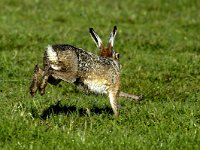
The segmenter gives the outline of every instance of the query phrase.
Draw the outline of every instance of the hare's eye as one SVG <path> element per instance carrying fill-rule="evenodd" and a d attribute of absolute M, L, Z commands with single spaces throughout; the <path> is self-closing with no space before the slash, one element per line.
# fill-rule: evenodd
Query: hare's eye
<path fill-rule="evenodd" d="M 118 53 L 116 53 L 115 56 L 116 59 L 119 59 L 120 58 L 120 54 Z"/>
<path fill-rule="evenodd" d="M 112 51 L 112 57 L 115 59 L 119 59 L 120 56 L 118 52 L 117 54 L 113 49 Z"/>

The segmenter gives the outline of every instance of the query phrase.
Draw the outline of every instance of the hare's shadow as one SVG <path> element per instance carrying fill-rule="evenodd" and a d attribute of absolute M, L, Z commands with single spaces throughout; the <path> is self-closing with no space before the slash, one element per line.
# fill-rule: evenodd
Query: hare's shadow
<path fill-rule="evenodd" d="M 104 114 L 102 113 L 109 114 L 113 114 L 113 112 L 111 108 L 111 107 L 106 106 L 102 108 L 99 108 L 95 106 L 90 109 L 82 108 L 78 108 L 75 106 L 73 106 L 61 105 L 59 100 L 57 103 L 50 106 L 46 109 L 44 110 L 40 116 L 44 120 L 48 118 L 52 115 L 64 114 L 66 115 L 70 114 L 69 115 L 76 112 L 77 113 L 81 116 L 86 116 L 90 114 Z"/>

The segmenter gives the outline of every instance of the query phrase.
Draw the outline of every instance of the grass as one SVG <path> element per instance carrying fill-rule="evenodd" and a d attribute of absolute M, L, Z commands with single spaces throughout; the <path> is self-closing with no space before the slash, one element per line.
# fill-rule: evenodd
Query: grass
<path fill-rule="evenodd" d="M 200 149 L 200 93 L 199 89 L 200 77 L 200 18 L 198 1 L 179 0 L 175 1 L 154 0 L 150 2 L 146 0 L 107 1 L 103 2 L 99 0 L 93 1 L 46 1 L 36 0 L 32 1 L 2 0 L 0 4 L 4 8 L 0 10 L 0 103 L 0 149 Z M 114 118 L 107 98 L 100 95 L 87 95 L 77 90 L 75 86 L 64 82 L 57 86 L 48 85 L 46 94 L 42 97 L 38 95 L 32 99 L 29 94 L 29 85 L 34 66 L 38 62 L 41 66 L 44 49 L 48 44 L 66 43 L 81 47 L 97 54 L 98 50 L 88 34 L 88 28 L 92 26 L 105 42 L 108 38 L 113 25 L 118 25 L 118 32 L 115 43 L 115 48 L 121 55 L 122 70 L 121 74 L 122 90 L 131 93 L 144 95 L 144 101 L 139 104 L 120 98 L 121 107 L 119 120 Z M 90 108 L 91 113 L 87 113 L 86 108 Z"/>

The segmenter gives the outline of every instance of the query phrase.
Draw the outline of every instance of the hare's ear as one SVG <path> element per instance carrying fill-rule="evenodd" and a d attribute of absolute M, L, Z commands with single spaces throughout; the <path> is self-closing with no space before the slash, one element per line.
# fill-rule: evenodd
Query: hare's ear
<path fill-rule="evenodd" d="M 93 28 L 89 28 L 89 31 L 91 36 L 93 40 L 96 44 L 98 48 L 103 49 L 104 49 L 104 46 L 101 39 L 100 38 L 96 33 Z"/>
<path fill-rule="evenodd" d="M 111 51 L 114 45 L 114 41 L 117 31 L 117 26 L 114 26 L 113 31 L 111 32 L 108 44 L 108 49 Z"/>

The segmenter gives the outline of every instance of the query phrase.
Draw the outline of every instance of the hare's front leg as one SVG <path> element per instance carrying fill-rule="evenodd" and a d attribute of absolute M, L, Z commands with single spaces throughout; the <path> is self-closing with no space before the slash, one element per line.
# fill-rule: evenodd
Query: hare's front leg
<path fill-rule="evenodd" d="M 139 96 L 137 95 L 126 93 L 122 91 L 120 91 L 119 96 L 120 97 L 124 97 L 128 99 L 133 100 L 137 102 L 141 101 L 143 97 L 142 96 L 142 95 Z"/>
<path fill-rule="evenodd" d="M 118 117 L 119 115 L 118 105 L 117 100 L 118 93 L 117 92 L 109 91 L 109 96 L 108 94 L 110 102 L 110 103 L 115 116 Z"/>
<path fill-rule="evenodd" d="M 37 64 L 34 69 L 34 70 L 31 83 L 30 88 L 30 94 L 33 96 L 35 96 L 36 92 L 37 92 L 40 80 L 41 77 L 43 76 L 44 72 Z"/>

